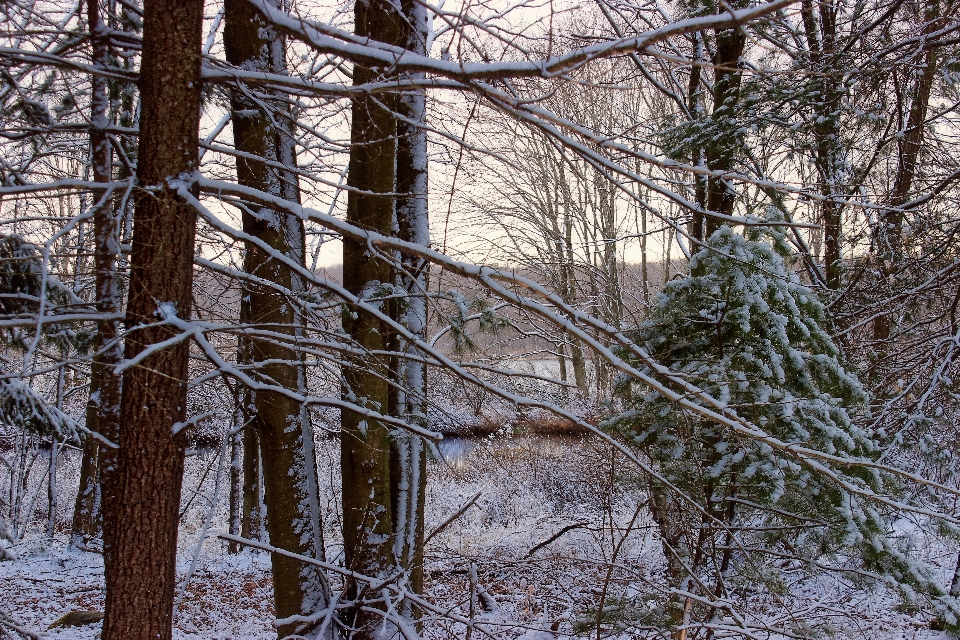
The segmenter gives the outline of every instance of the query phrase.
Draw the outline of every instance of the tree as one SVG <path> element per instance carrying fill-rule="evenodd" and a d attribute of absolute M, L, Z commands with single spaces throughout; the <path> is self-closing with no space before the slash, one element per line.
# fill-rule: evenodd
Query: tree
<path fill-rule="evenodd" d="M 115 368 L 123 358 L 118 315 L 121 309 L 117 272 L 117 259 L 119 255 L 119 223 L 113 195 L 107 188 L 93 190 L 94 223 L 95 301 L 98 312 L 105 317 L 97 322 L 96 350 L 91 364 L 89 397 L 86 418 L 87 429 L 101 435 L 107 442 L 116 443 L 118 438 L 121 391 L 121 379 Z M 72 544 L 84 548 L 89 547 L 102 537 L 102 502 L 101 479 L 104 454 L 102 443 L 95 436 L 84 438 L 79 486 L 72 524 Z M 106 185 L 113 180 L 113 153 L 106 129 L 109 123 L 109 86 L 106 78 L 94 74 L 92 78 L 91 103 L 90 151 L 94 182 Z M 99 0 L 88 0 L 88 26 L 91 36 L 94 63 L 105 67 L 111 62 L 107 34 L 107 25 L 102 16 Z"/>
<path fill-rule="evenodd" d="M 422 471 L 423 451 L 415 442 L 398 439 L 386 424 L 346 409 L 342 412 L 341 447 L 344 543 L 347 568 L 369 576 L 385 577 L 398 569 L 404 557 L 416 552 L 417 519 L 423 515 L 407 511 L 422 497 L 422 490 L 412 473 Z M 351 144 L 347 220 L 359 227 L 391 236 L 397 216 L 394 193 L 397 188 L 397 111 L 400 107 L 397 94 L 359 95 L 352 100 Z M 395 372 L 397 363 L 388 356 L 372 354 L 389 352 L 391 327 L 365 310 L 346 308 L 343 317 L 344 328 L 357 348 L 372 355 L 351 363 L 343 372 L 345 399 L 378 413 L 390 414 L 391 406 L 405 414 L 422 402 L 414 386 L 409 406 L 391 391 L 390 383 L 401 384 Z M 374 305 L 388 307 L 395 277 L 391 264 L 368 250 L 367 245 L 345 239 L 343 248 L 344 286 L 352 294 Z M 410 46 L 412 39 L 403 23 L 402 7 L 383 0 L 374 0 L 355 4 L 355 34 L 399 47 Z M 426 161 L 425 150 L 416 142 L 419 132 L 405 131 L 406 189 L 426 188 L 409 170 Z M 374 638 L 378 633 L 379 617 L 363 610 L 358 604 L 346 622 L 359 638 Z M 403 202 L 405 231 L 422 241 L 424 221 L 415 218 L 420 204 L 415 199 Z M 379 79 L 381 70 L 359 65 L 354 67 L 353 84 L 360 86 Z M 365 594 L 358 583 L 349 584 L 350 598 L 375 600 L 379 594 Z M 412 288 L 423 284 L 409 272 L 400 275 Z M 422 321 L 422 313 L 413 307 L 411 316 L 414 322 Z M 397 518 L 409 519 L 397 536 Z M 411 102 L 404 109 L 411 116 Z M 402 475 L 399 464 L 407 466 Z M 393 503 L 403 497 L 403 504 Z"/>
<path fill-rule="evenodd" d="M 890 525 L 881 511 L 826 476 L 825 471 L 858 487 L 890 492 L 892 478 L 872 468 L 844 469 L 839 459 L 875 461 L 881 451 L 872 434 L 856 423 L 868 397 L 854 375 L 844 367 L 830 335 L 826 310 L 814 291 L 801 284 L 789 265 L 791 253 L 780 230 L 749 230 L 746 238 L 725 226 L 716 231 L 691 261 L 691 275 L 668 282 L 648 318 L 636 331 L 634 340 L 659 362 L 700 385 L 761 431 L 749 438 L 682 409 L 664 395 L 625 381 L 619 389 L 629 408 L 607 422 L 650 458 L 652 473 L 649 478 L 651 509 L 659 530 L 675 595 L 671 602 L 670 621 L 679 639 L 692 625 L 710 628 L 722 613 L 731 592 L 738 584 L 760 580 L 775 592 L 785 580 L 761 555 L 778 553 L 797 560 L 812 574 L 832 568 L 828 558 L 840 551 L 858 557 L 862 567 L 894 583 L 931 596 L 943 609 L 957 613 L 957 606 L 930 575 L 912 566 L 907 551 L 883 535 Z M 767 444 L 771 439 L 815 448 L 829 456 L 813 464 L 787 457 Z"/>
<path fill-rule="evenodd" d="M 183 327 L 190 321 L 196 211 L 178 191 L 189 188 L 197 169 L 201 90 L 202 0 L 148 0 L 144 7 L 144 31 L 140 72 L 141 112 L 131 272 L 126 316 L 125 363 L 117 450 L 110 450 L 104 471 L 104 549 L 107 592 L 103 639 L 170 639 L 171 635 L 180 493 L 185 449 L 189 343 Z"/>
<path fill-rule="evenodd" d="M 803 60 L 819 72 L 810 80 L 810 117 L 815 156 L 814 163 L 819 176 L 820 189 L 824 199 L 821 204 L 821 215 L 824 237 L 824 269 L 827 286 L 832 289 L 840 288 L 842 280 L 842 222 L 843 204 L 837 200 L 843 197 L 846 168 L 840 118 L 843 112 L 842 103 L 843 98 L 841 54 L 837 21 L 837 2 L 822 2 L 818 4 L 819 21 L 815 15 L 812 2 L 805 0 L 800 7 L 806 44 L 806 55 Z"/>
<path fill-rule="evenodd" d="M 296 393 L 305 391 L 305 370 L 294 345 L 302 333 L 296 297 L 304 291 L 299 274 L 283 258 L 297 265 L 304 265 L 304 230 L 301 218 L 252 202 L 240 202 L 244 232 L 249 239 L 245 244 L 244 271 L 241 305 L 245 321 L 240 350 L 240 364 L 251 367 L 253 377 Z M 323 559 L 322 534 L 317 497 L 316 462 L 308 413 L 300 400 L 274 389 L 252 390 L 249 397 L 250 431 L 245 431 L 245 465 L 251 477 L 259 472 L 254 463 L 259 452 L 262 467 L 267 529 L 272 546 L 302 555 Z M 238 183 L 297 204 L 300 198 L 292 124 L 295 119 L 286 106 L 269 93 L 241 84 L 230 94 Z M 246 0 L 228 0 L 225 5 L 224 43 L 227 61 L 246 72 L 286 73 L 285 40 L 270 27 Z M 272 555 L 274 594 L 277 618 L 286 620 L 324 609 L 330 601 L 326 579 L 316 566 L 276 553 Z M 305 632 L 303 623 L 294 619 L 278 627 L 279 636 Z M 259 497 L 245 496 L 247 517 Z M 248 485 L 257 480 L 248 476 Z"/>
<path fill-rule="evenodd" d="M 394 427 L 391 434 L 391 517 L 393 524 L 393 551 L 396 563 L 404 575 L 403 580 L 417 595 L 423 591 L 423 560 L 427 446 L 421 435 Z M 426 248 L 430 246 L 428 187 L 428 146 L 426 124 L 426 93 L 419 88 L 400 94 L 397 104 L 397 124 L 395 229 L 398 239 Z M 392 376 L 388 405 L 390 415 L 425 429 L 427 425 L 427 368 L 422 361 L 422 354 L 413 341 L 393 332 L 391 349 L 396 353 L 390 367 Z M 428 328 L 427 314 L 429 263 L 422 258 L 399 252 L 395 257 L 394 285 L 401 296 L 391 301 L 390 316 L 420 341 L 426 341 Z M 403 48 L 420 55 L 427 55 L 429 35 L 426 6 L 415 0 L 402 0 L 400 4 Z M 400 613 L 409 619 L 418 614 L 409 602 L 404 602 Z M 411 80 L 424 82 L 426 73 L 411 74 Z"/>
<path fill-rule="evenodd" d="M 883 213 L 874 238 L 875 248 L 883 279 L 889 282 L 897 266 L 904 262 L 903 240 L 905 213 L 902 209 L 908 202 L 914 183 L 920 172 L 919 163 L 927 126 L 927 115 L 934 83 L 941 62 L 937 47 L 923 44 L 915 54 L 920 60 L 910 95 L 908 114 L 901 138 L 898 142 L 896 171 L 889 195 L 889 209 Z M 948 16 L 943 15 L 940 2 L 928 2 L 925 7 L 922 19 L 921 38 L 925 39 L 947 24 Z M 873 323 L 873 336 L 875 340 L 884 341 L 890 337 L 893 318 L 887 314 L 880 314 Z M 959 7 L 954 3 L 949 3 L 951 12 L 956 12 Z"/>

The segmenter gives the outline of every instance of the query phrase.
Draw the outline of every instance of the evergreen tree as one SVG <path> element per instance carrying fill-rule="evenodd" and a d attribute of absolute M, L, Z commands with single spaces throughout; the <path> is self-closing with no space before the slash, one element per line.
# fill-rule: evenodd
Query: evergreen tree
<path fill-rule="evenodd" d="M 761 436 L 747 435 L 682 411 L 662 395 L 625 381 L 618 388 L 629 408 L 607 422 L 648 455 L 658 476 L 650 479 L 651 505 L 659 528 L 672 582 L 681 594 L 671 602 L 671 624 L 677 627 L 721 616 L 720 607 L 696 603 L 723 601 L 737 584 L 761 579 L 774 591 L 783 585 L 778 565 L 761 556 L 787 556 L 795 560 L 789 567 L 819 573 L 827 566 L 857 567 L 900 588 L 907 598 L 920 591 L 929 594 L 946 609 L 955 606 L 925 570 L 911 561 L 904 542 L 887 535 L 890 523 L 875 505 L 848 491 L 813 466 L 770 446 Z M 827 312 L 814 291 L 802 284 L 790 268 L 789 249 L 777 228 L 751 228 L 745 237 L 725 226 L 716 231 L 691 261 L 691 275 L 667 282 L 648 319 L 636 331 L 634 338 L 659 362 L 697 384 L 772 438 L 849 460 L 875 460 L 879 452 L 872 435 L 855 421 L 864 410 L 868 397 L 854 374 L 846 370 L 829 332 Z M 889 475 L 861 466 L 820 462 L 833 473 L 867 492 L 887 492 L 897 489 Z"/>

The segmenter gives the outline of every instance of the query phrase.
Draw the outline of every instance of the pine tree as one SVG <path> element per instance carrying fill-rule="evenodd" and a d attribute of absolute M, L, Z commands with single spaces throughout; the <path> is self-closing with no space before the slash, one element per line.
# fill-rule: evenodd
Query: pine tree
<path fill-rule="evenodd" d="M 200 121 L 203 1 L 148 0 L 144 5 L 143 39 L 139 81 L 141 117 L 140 121 L 131 269 L 127 300 L 124 355 L 139 362 L 123 371 L 118 441 L 119 450 L 108 450 L 103 470 L 104 561 L 106 590 L 105 615 L 102 636 L 103 640 L 169 640 L 172 630 L 179 511 L 187 433 L 174 425 L 185 422 L 187 410 L 189 343 L 185 340 L 164 348 L 163 343 L 182 333 L 177 324 L 191 319 L 196 211 L 180 194 L 181 180 L 190 180 L 197 170 Z"/>
<path fill-rule="evenodd" d="M 651 505 L 668 561 L 669 576 L 677 590 L 715 601 L 724 599 L 738 583 L 760 579 L 774 590 L 783 584 L 776 564 L 752 560 L 768 553 L 787 554 L 813 573 L 840 557 L 855 557 L 859 566 L 902 588 L 904 593 L 923 592 L 940 599 L 943 590 L 887 535 L 888 522 L 872 503 L 851 493 L 813 467 L 763 441 L 683 411 L 659 393 L 638 387 L 636 382 L 622 382 L 618 390 L 629 408 L 609 421 L 649 457 L 658 476 L 650 480 Z M 802 284 L 790 268 L 789 249 L 777 228 L 751 228 L 745 237 L 725 226 L 716 231 L 692 259 L 690 275 L 667 282 L 648 318 L 633 336 L 659 362 L 699 386 L 772 438 L 847 459 L 864 461 L 876 459 L 879 450 L 871 434 L 855 422 L 866 406 L 867 396 L 855 374 L 845 369 L 830 333 L 827 312 L 814 291 Z M 831 472 L 868 491 L 887 492 L 896 489 L 889 476 L 862 466 L 832 465 Z M 718 607 L 697 604 L 693 598 L 675 596 L 671 604 L 670 623 L 676 627 L 721 615 Z"/>

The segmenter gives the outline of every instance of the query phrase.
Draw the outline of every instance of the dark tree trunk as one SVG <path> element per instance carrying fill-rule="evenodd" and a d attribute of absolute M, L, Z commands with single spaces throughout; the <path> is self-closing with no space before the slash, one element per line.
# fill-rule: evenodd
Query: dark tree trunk
<path fill-rule="evenodd" d="M 298 337 L 299 316 L 293 295 L 302 289 L 300 275 L 281 256 L 297 266 L 304 263 L 304 228 L 300 218 L 249 202 L 243 213 L 243 231 L 259 241 L 246 243 L 245 271 L 257 279 L 244 285 L 244 297 L 250 299 L 247 329 L 251 331 L 249 361 L 255 368 L 254 377 L 294 392 L 303 391 L 303 373 L 299 355 L 292 345 Z M 253 391 L 251 423 L 259 437 L 268 532 L 271 545 L 302 555 L 322 558 L 315 460 L 312 431 L 301 402 L 279 391 L 261 389 Z M 286 166 L 295 165 L 294 142 L 290 131 L 273 123 L 284 119 L 283 108 L 270 115 L 239 88 L 233 91 L 231 101 L 235 147 L 246 156 L 237 160 L 238 183 L 298 203 L 299 191 L 296 174 L 267 164 L 266 160 Z M 228 62 L 245 69 L 285 73 L 284 42 L 246 0 L 226 0 L 224 42 Z M 278 619 L 310 614 L 326 607 L 329 598 L 325 577 L 316 566 L 276 553 L 272 558 L 275 606 Z M 306 632 L 300 623 L 287 623 L 278 628 L 279 637 Z M 270 338 L 257 337 L 259 331 L 270 331 Z"/>
<path fill-rule="evenodd" d="M 740 29 L 724 30 L 716 34 L 715 73 L 713 92 L 714 103 L 712 116 L 716 129 L 713 140 L 706 146 L 706 164 L 711 171 L 725 172 L 732 168 L 737 142 L 734 135 L 742 75 L 740 68 L 740 59 L 743 54 L 747 35 Z M 711 212 L 726 215 L 732 215 L 737 194 L 723 177 L 711 176 L 708 181 L 706 197 L 706 208 Z M 705 224 L 704 238 L 709 238 L 721 225 L 721 220 L 708 214 Z"/>
<path fill-rule="evenodd" d="M 877 250 L 882 274 L 887 279 L 891 278 L 903 258 L 903 232 L 904 216 L 903 205 L 908 202 L 918 171 L 918 162 L 924 140 L 925 124 L 932 88 L 937 72 L 937 49 L 929 46 L 923 54 L 924 67 L 916 82 L 905 129 L 899 147 L 897 170 L 889 201 L 890 210 L 885 213 L 876 240 Z M 893 319 L 888 315 L 880 315 L 873 322 L 873 340 L 884 341 L 890 337 Z M 930 2 L 926 8 L 926 23 L 922 31 L 924 35 L 933 32 L 940 22 L 939 2 Z"/>
<path fill-rule="evenodd" d="M 259 438 L 256 430 L 252 425 L 248 425 L 244 430 L 242 435 L 243 481 L 241 536 L 248 539 L 260 539 L 263 528 L 261 473 Z"/>
<path fill-rule="evenodd" d="M 242 431 L 230 434 L 230 462 L 229 469 L 230 479 L 229 500 L 228 531 L 230 535 L 241 536 L 242 520 L 243 480 L 242 449 Z M 238 554 L 241 550 L 241 544 L 231 540 L 228 545 L 228 554 Z M 242 421 L 242 414 L 238 407 L 234 414 L 240 419 L 235 421 L 233 426 L 236 430 L 237 423 Z"/>
<path fill-rule="evenodd" d="M 816 169 L 819 177 L 819 190 L 825 199 L 821 202 L 820 217 L 824 235 L 824 270 L 827 287 L 835 290 L 840 288 L 842 281 L 842 223 L 843 207 L 839 200 L 844 197 L 843 175 L 844 171 L 839 114 L 842 97 L 842 80 L 837 73 L 837 39 L 834 3 L 825 0 L 819 4 L 820 22 L 818 26 L 811 0 L 804 0 L 801 5 L 801 13 L 807 45 L 807 57 L 814 72 L 811 82 L 814 101 L 811 110 L 815 123 L 813 127 Z"/>
<path fill-rule="evenodd" d="M 236 387 L 234 393 L 233 429 L 229 435 L 230 459 L 229 475 L 230 479 L 229 499 L 228 532 L 234 536 L 241 536 L 244 515 L 243 508 L 244 489 L 243 442 L 244 430 L 248 421 L 245 406 L 245 387 Z M 242 547 L 239 542 L 231 540 L 228 544 L 228 553 L 237 554 L 241 552 Z M 244 337 L 238 338 L 237 363 L 243 365 L 243 347 Z"/>
<path fill-rule="evenodd" d="M 701 31 L 693 34 L 693 62 L 691 68 L 687 91 L 687 104 L 688 116 L 693 122 L 701 119 L 703 110 L 702 87 L 701 88 L 704 51 L 704 35 Z M 707 177 L 700 175 L 694 175 L 694 190 L 695 202 L 699 210 L 694 212 L 690 227 L 690 233 L 693 239 L 701 242 L 705 239 L 706 225 L 706 219 L 703 210 L 706 206 L 708 183 Z M 706 166 L 705 149 L 698 144 L 693 151 L 691 159 L 692 164 L 696 166 Z"/>
<path fill-rule="evenodd" d="M 838 79 L 832 71 L 837 53 L 836 9 L 833 3 L 825 1 L 819 4 L 820 10 L 822 40 L 821 51 L 817 54 L 821 60 L 818 64 L 821 72 L 819 99 L 816 111 L 818 115 L 817 134 L 817 162 L 823 186 L 822 190 L 827 199 L 823 202 L 821 215 L 824 232 L 824 268 L 828 289 L 839 289 L 842 282 L 842 219 L 843 209 L 837 199 L 843 197 L 843 187 L 841 183 L 843 171 L 843 160 L 840 145 L 840 125 L 837 114 L 842 96 Z"/>
<path fill-rule="evenodd" d="M 171 636 L 179 509 L 186 434 L 175 432 L 175 425 L 186 420 L 189 344 L 186 340 L 154 352 L 152 347 L 182 332 L 163 319 L 190 319 L 196 211 L 177 194 L 174 180 L 188 178 L 197 168 L 201 92 L 202 0 L 147 0 L 144 9 L 144 31 L 140 77 L 141 113 L 137 175 L 140 189 L 136 196 L 125 353 L 130 359 L 144 354 L 144 359 L 124 372 L 118 451 L 109 455 L 104 480 L 106 610 L 102 636 L 104 640 L 168 640 Z"/>
<path fill-rule="evenodd" d="M 253 392 L 245 386 L 241 391 L 241 410 L 245 426 L 242 432 L 242 502 L 240 535 L 247 539 L 260 539 L 263 528 L 261 468 L 261 458 L 258 434 L 251 417 L 255 411 Z M 248 366 L 252 363 L 251 340 L 247 336 L 239 336 L 238 364 Z M 241 297 L 240 310 L 240 322 L 242 326 L 250 325 L 250 297 L 245 294 Z"/>
<path fill-rule="evenodd" d="M 341 456 L 343 497 L 343 530 L 346 565 L 349 569 L 371 576 L 388 574 L 397 567 L 393 546 L 394 532 L 391 477 L 393 438 L 385 424 L 345 409 L 342 414 Z M 347 220 L 358 226 L 384 234 L 393 233 L 395 174 L 397 155 L 397 124 L 394 112 L 398 101 L 395 95 L 376 94 L 355 97 L 352 104 L 351 152 L 348 181 L 352 188 L 348 195 Z M 344 368 L 344 397 L 375 412 L 389 412 L 390 396 L 387 381 L 390 377 L 391 358 L 370 354 Z M 366 244 L 344 239 L 343 243 L 344 285 L 353 294 L 368 299 L 383 295 L 394 280 L 390 263 L 370 254 Z M 406 43 L 397 4 L 387 0 L 367 0 L 355 4 L 355 32 L 360 36 L 399 46 Z M 381 353 L 390 346 L 390 333 L 385 323 L 359 309 L 344 314 L 343 326 L 358 348 Z M 382 618 L 357 606 L 347 617 L 346 623 L 357 629 L 354 638 L 375 638 Z M 354 85 L 362 85 L 380 78 L 379 71 L 356 65 L 353 77 Z M 348 584 L 348 598 L 380 595 L 360 593 L 358 584 Z"/>
<path fill-rule="evenodd" d="M 122 358 L 118 321 L 114 318 L 99 320 L 95 352 L 91 368 L 90 395 L 86 412 L 86 425 L 89 430 L 102 435 L 111 442 L 116 443 L 119 425 L 120 397 L 120 377 L 114 373 L 114 368 Z M 105 188 L 94 190 L 95 284 L 97 309 L 99 313 L 114 315 L 121 309 L 116 274 L 117 257 L 119 253 L 118 222 L 112 199 Z M 100 441 L 89 435 L 83 444 L 79 489 L 73 516 L 71 543 L 85 549 L 103 536 L 101 476 L 104 453 Z M 106 130 L 108 126 L 109 90 L 106 78 L 92 76 L 90 145 L 94 182 L 107 183 L 112 180 L 112 153 Z M 104 65 L 109 62 L 108 42 L 104 33 L 106 26 L 101 13 L 98 0 L 88 0 L 88 18 L 94 63 Z"/>

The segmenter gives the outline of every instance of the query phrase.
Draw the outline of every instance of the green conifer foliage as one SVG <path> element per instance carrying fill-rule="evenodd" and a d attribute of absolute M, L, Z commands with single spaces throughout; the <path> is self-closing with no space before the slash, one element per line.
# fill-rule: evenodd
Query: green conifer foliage
<path fill-rule="evenodd" d="M 704 604 L 697 599 L 719 600 L 738 585 L 748 583 L 777 591 L 784 588 L 783 570 L 819 573 L 829 566 L 865 572 L 896 586 L 909 598 L 920 592 L 934 597 L 944 611 L 953 605 L 924 568 L 911 561 L 905 537 L 890 534 L 890 519 L 873 501 L 853 495 L 821 471 L 763 442 L 683 411 L 669 400 L 634 381 L 623 381 L 618 388 L 627 408 L 606 423 L 623 434 L 648 456 L 659 477 L 650 479 L 651 507 L 660 532 L 673 586 L 696 597 L 675 596 L 671 605 L 671 624 L 682 625 L 723 617 L 722 608 Z M 839 351 L 828 332 L 828 316 L 816 293 L 802 284 L 790 267 L 790 251 L 777 227 L 752 227 L 745 236 L 722 226 L 692 259 L 690 275 L 667 282 L 649 317 L 632 336 L 658 361 L 693 382 L 773 438 L 850 460 L 873 461 L 880 454 L 871 434 L 856 424 L 856 417 L 866 411 L 867 395 L 855 375 L 844 368 Z M 834 474 L 868 492 L 889 494 L 897 488 L 889 475 L 863 466 L 820 461 Z M 793 560 L 770 563 L 770 555 Z"/>

